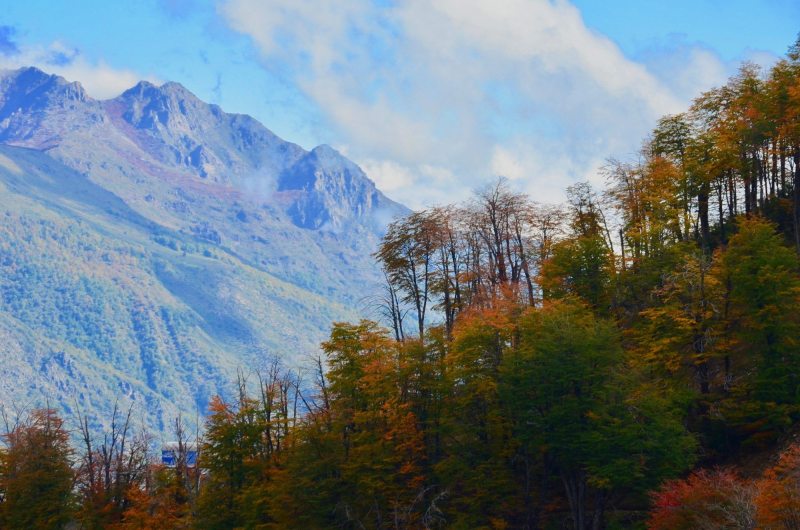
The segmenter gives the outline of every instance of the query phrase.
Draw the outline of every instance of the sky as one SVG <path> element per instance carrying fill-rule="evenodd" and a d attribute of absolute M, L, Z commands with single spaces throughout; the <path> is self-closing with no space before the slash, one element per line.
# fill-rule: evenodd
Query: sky
<path fill-rule="evenodd" d="M 800 3 L 796 0 L 349 0 L 157 0 L 119 1 L 73 0 L 69 2 L 0 0 L 0 69 L 31 65 L 82 83 L 93 98 L 112 98 L 140 80 L 180 82 L 202 99 L 220 105 L 225 111 L 251 114 L 278 135 L 307 149 L 323 143 L 330 144 L 358 163 L 387 195 L 414 208 L 457 201 L 500 176 L 541 202 L 560 201 L 565 186 L 584 179 L 600 184 L 599 169 L 608 158 L 632 158 L 660 116 L 685 110 L 695 95 L 725 82 L 744 60 L 768 66 L 784 54 L 800 32 Z"/>

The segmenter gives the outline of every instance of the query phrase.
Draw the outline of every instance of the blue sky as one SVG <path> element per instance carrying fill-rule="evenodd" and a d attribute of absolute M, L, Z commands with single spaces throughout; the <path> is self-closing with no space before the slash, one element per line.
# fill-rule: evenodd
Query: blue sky
<path fill-rule="evenodd" d="M 219 1 L 171 0 L 58 2 L 29 0 L 4 2 L 0 15 L 0 66 L 10 68 L 29 63 L 82 82 L 95 98 L 112 97 L 140 79 L 179 81 L 205 100 L 220 104 L 226 111 L 252 114 L 279 135 L 309 148 L 320 143 L 330 143 L 358 162 L 389 195 L 414 207 L 460 199 L 497 175 L 507 176 L 515 186 L 541 200 L 559 200 L 563 187 L 579 179 L 597 180 L 597 169 L 607 157 L 631 157 L 659 115 L 682 110 L 698 92 L 724 82 L 743 59 L 768 65 L 785 52 L 800 30 L 800 2 L 793 0 L 705 0 L 664 2 L 640 0 L 402 0 L 223 0 Z"/>

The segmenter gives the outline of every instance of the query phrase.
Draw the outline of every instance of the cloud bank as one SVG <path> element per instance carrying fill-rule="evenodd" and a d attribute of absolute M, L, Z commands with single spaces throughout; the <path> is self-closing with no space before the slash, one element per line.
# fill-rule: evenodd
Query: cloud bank
<path fill-rule="evenodd" d="M 79 81 L 91 96 L 98 99 L 105 99 L 115 97 L 144 78 L 152 82 L 159 82 L 156 78 L 149 76 L 144 77 L 140 74 L 131 70 L 114 68 L 102 61 L 94 61 L 89 59 L 77 49 L 71 47 L 59 41 L 55 41 L 46 46 L 36 45 L 31 46 L 19 44 L 13 40 L 15 32 L 13 27 L 0 26 L 0 70 L 15 69 L 26 66 L 35 66 L 47 72 L 59 75 L 70 81 Z"/>
<path fill-rule="evenodd" d="M 711 51 L 686 47 L 678 57 L 654 57 L 679 75 L 656 75 L 643 64 L 628 59 L 610 39 L 587 28 L 578 9 L 565 0 L 404 0 L 393 2 L 373 0 L 308 1 L 280 0 L 225 0 L 218 9 L 231 28 L 250 37 L 261 54 L 263 66 L 289 78 L 320 108 L 341 145 L 391 196 L 414 207 L 437 202 L 457 200 L 488 180 L 501 174 L 540 200 L 557 200 L 568 183 L 593 176 L 606 157 L 630 155 L 660 115 L 683 110 L 697 90 L 724 81 L 728 70 Z"/>

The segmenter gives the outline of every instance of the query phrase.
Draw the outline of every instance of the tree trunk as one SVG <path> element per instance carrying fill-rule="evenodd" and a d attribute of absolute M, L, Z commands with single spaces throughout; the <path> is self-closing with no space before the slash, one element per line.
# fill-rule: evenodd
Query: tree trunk
<path fill-rule="evenodd" d="M 744 204 L 745 214 L 748 218 L 752 212 L 751 195 L 751 182 L 752 178 L 750 166 L 745 152 L 743 149 L 740 153 L 740 157 L 741 177 L 743 182 L 744 192 Z"/>
<path fill-rule="evenodd" d="M 595 496 L 595 503 L 592 521 L 592 530 L 601 530 L 604 526 L 604 517 L 606 501 L 608 494 L 608 492 L 604 490 L 598 490 Z"/>
<path fill-rule="evenodd" d="M 718 193 L 717 195 L 718 199 L 718 212 L 720 232 L 720 239 L 723 244 L 727 243 L 726 242 L 725 223 L 724 219 L 723 202 L 723 195 L 724 177 L 719 180 Z"/>
<path fill-rule="evenodd" d="M 770 187 L 770 198 L 774 198 L 776 195 L 776 191 L 778 176 L 778 166 L 777 141 L 773 139 L 772 144 L 771 170 Z"/>
<path fill-rule="evenodd" d="M 705 178 L 698 193 L 698 213 L 700 225 L 701 246 L 705 249 L 710 248 L 709 206 L 709 184 Z"/>
<path fill-rule="evenodd" d="M 759 182 L 761 175 L 761 167 L 757 152 L 754 150 L 751 161 L 752 166 L 751 185 L 751 213 L 757 213 L 759 209 L 758 195 L 759 189 Z"/>
<path fill-rule="evenodd" d="M 796 249 L 799 254 L 800 252 L 800 146 L 796 146 L 794 153 L 794 166 L 793 189 L 793 215 Z"/>
<path fill-rule="evenodd" d="M 574 530 L 586 530 L 586 521 L 585 498 L 586 480 L 584 474 L 579 471 L 573 471 L 561 476 L 564 484 L 568 500 L 573 521 L 573 526 Z"/>
<path fill-rule="evenodd" d="M 780 143 L 780 176 L 781 194 L 786 193 L 786 161 L 784 140 L 782 139 Z"/>

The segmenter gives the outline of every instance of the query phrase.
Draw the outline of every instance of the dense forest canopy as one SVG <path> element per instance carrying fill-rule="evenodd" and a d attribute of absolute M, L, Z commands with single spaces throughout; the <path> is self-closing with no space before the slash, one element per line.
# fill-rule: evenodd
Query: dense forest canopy
<path fill-rule="evenodd" d="M 8 427 L 0 467 L 0 520 L 5 527 L 56 527 L 72 519 L 87 528 L 612 528 L 798 528 L 800 509 L 800 447 L 791 443 L 800 414 L 800 76 L 800 41 L 767 72 L 746 63 L 726 85 L 701 94 L 685 113 L 662 117 L 635 160 L 610 160 L 602 171 L 608 185 L 599 190 L 583 182 L 569 187 L 565 205 L 540 205 L 500 180 L 476 192 L 470 201 L 418 211 L 391 224 L 375 256 L 385 273 L 384 291 L 375 300 L 380 322 L 336 323 L 315 367 L 302 375 L 273 362 L 256 376 L 242 377 L 237 401 L 214 400 L 207 417 L 198 470 L 180 458 L 169 470 L 147 463 L 147 445 L 120 414 L 101 445 L 84 429 L 82 450 L 71 449 L 62 420 L 52 411 L 40 411 Z M 179 440 L 188 439 L 178 420 Z"/>

